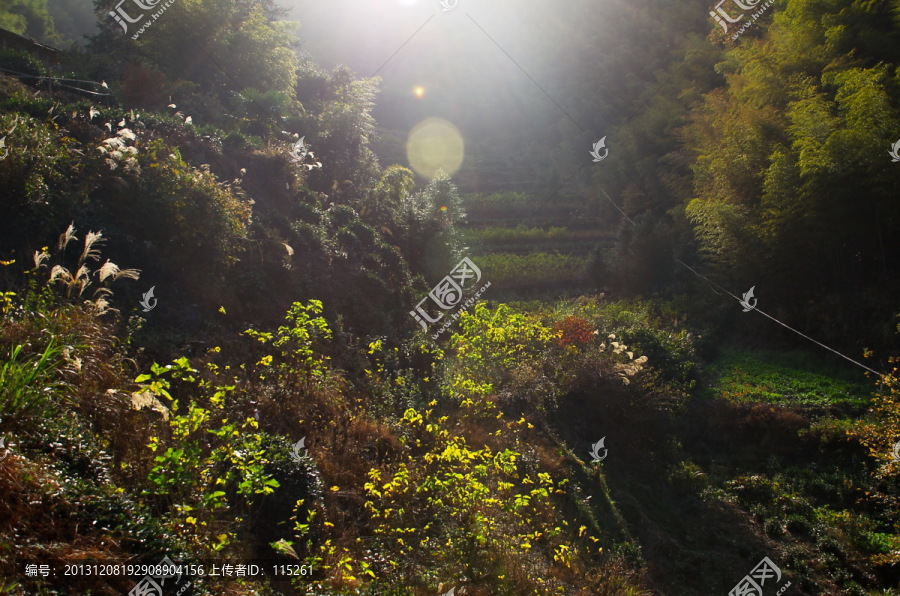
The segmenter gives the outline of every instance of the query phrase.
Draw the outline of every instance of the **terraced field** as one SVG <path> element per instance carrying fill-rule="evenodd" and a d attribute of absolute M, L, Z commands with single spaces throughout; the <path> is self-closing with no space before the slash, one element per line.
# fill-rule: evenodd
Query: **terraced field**
<path fill-rule="evenodd" d="M 587 211 L 576 199 L 564 197 L 549 201 L 541 195 L 518 192 L 499 192 L 488 194 L 469 194 L 462 197 L 468 215 L 464 236 L 469 254 L 493 283 L 492 297 L 502 299 L 568 296 L 591 292 L 594 288 L 587 274 L 591 252 L 598 247 L 609 247 L 612 242 L 612 233 L 600 227 L 600 220 Z"/>

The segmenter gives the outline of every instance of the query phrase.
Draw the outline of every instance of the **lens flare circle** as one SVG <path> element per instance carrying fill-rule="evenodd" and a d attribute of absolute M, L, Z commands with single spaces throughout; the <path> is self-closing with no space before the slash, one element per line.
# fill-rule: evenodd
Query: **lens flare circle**
<path fill-rule="evenodd" d="M 411 168 L 419 175 L 429 180 L 441 169 L 450 176 L 455 174 L 461 166 L 464 158 L 464 140 L 458 128 L 450 122 L 442 118 L 436 117 L 431 117 L 416 125 L 409 134 L 406 145 L 407 157 Z"/>

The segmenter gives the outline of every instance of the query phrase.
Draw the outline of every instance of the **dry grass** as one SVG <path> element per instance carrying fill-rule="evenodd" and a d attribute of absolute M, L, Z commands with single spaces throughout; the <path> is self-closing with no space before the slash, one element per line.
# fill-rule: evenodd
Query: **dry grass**
<path fill-rule="evenodd" d="M 64 265 L 67 248 L 74 241 L 78 240 L 73 222 L 58 238 L 56 249 L 58 262 L 51 267 L 46 283 L 49 287 L 60 286 L 67 300 L 81 299 L 86 291 L 93 283 L 92 276 L 98 278 L 100 284 L 108 284 L 123 279 L 138 280 L 140 273 L 138 269 L 122 269 L 108 259 L 96 272 L 87 265 L 92 261 L 97 262 L 101 257 L 100 248 L 105 241 L 102 232 L 89 231 L 85 236 L 80 256 L 73 266 L 68 267 Z M 113 292 L 106 286 L 101 286 L 94 290 L 91 299 L 87 302 L 98 315 L 116 310 L 110 307 L 108 298 Z M 53 255 L 44 249 L 33 253 L 33 261 L 36 272 L 46 268 Z"/>
<path fill-rule="evenodd" d="M 0 463 L 0 490 L 4 496 L 0 501 L 0 543 L 15 550 L 15 558 L 0 556 L 0 577 L 14 578 L 24 585 L 10 594 L 34 594 L 39 592 L 35 581 L 27 581 L 23 573 L 24 563 L 49 564 L 61 571 L 65 563 L 82 559 L 122 561 L 129 556 L 121 550 L 119 543 L 106 532 L 82 521 L 73 507 L 62 495 L 60 483 L 43 462 L 35 462 L 13 453 Z M 133 582 L 125 577 L 99 579 L 81 579 L 76 584 L 80 593 L 109 594 L 123 594 L 133 586 Z"/>

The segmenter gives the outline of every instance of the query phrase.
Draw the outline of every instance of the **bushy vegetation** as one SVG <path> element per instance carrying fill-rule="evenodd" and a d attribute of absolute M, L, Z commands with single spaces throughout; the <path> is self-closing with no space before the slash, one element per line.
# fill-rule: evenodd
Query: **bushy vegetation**
<path fill-rule="evenodd" d="M 484 124 L 518 154 L 484 167 L 503 179 L 472 190 L 443 172 L 423 184 L 403 165 L 380 163 L 375 154 L 377 79 L 358 79 L 347 66 L 327 71 L 294 48 L 296 25 L 270 0 L 192 0 L 134 41 L 107 15 L 117 0 L 95 1 L 100 33 L 52 67 L 27 52 L 0 50 L 0 65 L 29 75 L 74 72 L 111 90 L 109 99 L 0 76 L 0 256 L 0 587 L 8 594 L 125 593 L 141 578 L 92 577 L 72 588 L 65 576 L 24 576 L 24 565 L 98 559 L 139 562 L 260 559 L 312 568 L 309 576 L 253 583 L 224 578 L 196 578 L 196 594 L 587 595 L 722 594 L 766 555 L 806 594 L 896 593 L 900 560 L 900 442 L 896 341 L 896 171 L 881 167 L 898 113 L 896 20 L 888 4 L 787 0 L 768 24 L 723 47 L 693 4 L 641 0 L 628 8 L 576 0 L 555 19 L 540 19 L 522 64 L 562 81 L 557 99 L 610 136 L 610 160 L 588 174 L 567 120 L 540 122 L 541 134 Z M 423 330 L 410 313 L 464 256 L 476 263 L 490 291 Z M 766 335 L 748 321 L 763 314 L 785 320 L 855 355 L 867 347 L 868 379 L 837 357 L 798 350 L 794 335 Z M 55 33 L 47 0 L 18 0 L 0 10 L 0 26 L 51 41 Z M 741 313 L 722 289 L 755 285 L 761 312 Z M 572 64 L 556 62 L 559 23 L 574 31 Z M 600 53 L 586 33 L 595 24 L 613 46 L 637 51 Z M 508 109 L 482 90 L 489 119 Z"/>
<path fill-rule="evenodd" d="M 133 379 L 118 359 L 103 359 L 96 342 L 114 350 L 111 332 L 100 310 L 36 287 L 28 293 L 7 295 L 3 346 L 13 346 L 4 365 L 3 421 L 16 467 L 38 462 L 45 447 L 38 433 L 50 411 L 86 428 L 107 431 L 93 453 L 86 446 L 69 445 L 67 457 L 85 458 L 96 471 L 81 477 L 81 483 L 102 482 L 132 515 L 151 518 L 168 552 L 199 559 L 214 556 L 291 556 L 313 565 L 319 587 L 337 592 L 403 580 L 410 589 L 443 584 L 486 586 L 503 593 L 565 592 L 587 581 L 598 592 L 610 589 L 612 578 L 629 585 L 626 560 L 613 554 L 621 531 L 599 526 L 586 510 L 574 518 L 568 512 L 573 496 L 566 468 L 582 467 L 587 479 L 597 474 L 561 445 L 541 444 L 542 415 L 575 384 L 596 383 L 596 363 L 606 369 L 614 386 L 640 378 L 647 361 L 617 342 L 604 343 L 586 319 L 581 319 L 579 341 L 565 341 L 572 317 L 550 325 L 531 315 L 478 304 L 445 348 L 416 349 L 433 371 L 424 377 L 413 369 L 395 369 L 390 350 L 380 341 L 340 360 L 364 359 L 370 362 L 362 377 L 336 368 L 327 355 L 335 341 L 323 303 L 294 304 L 282 325 L 271 331 L 252 329 L 223 347 L 211 347 L 200 359 L 179 358 L 167 365 L 154 364 Z M 110 523 L 87 531 L 84 541 L 122 535 L 127 525 Z M 345 521 L 360 514 L 373 532 L 373 541 L 348 540 L 357 531 Z M 360 389 L 386 405 L 379 418 L 367 413 L 356 394 Z M 310 455 L 297 458 L 290 445 L 300 436 L 310 437 Z M 87 327 L 39 329 L 37 322 L 65 315 L 60 322 Z M 428 403 L 406 401 L 396 390 L 405 387 L 414 395 L 435 395 Z M 139 544 L 133 551 L 105 550 L 110 557 L 147 554 Z M 22 349 L 41 336 L 43 341 L 30 357 Z M 29 590 L 54 585 L 50 579 L 28 583 Z M 214 593 L 218 584 L 210 580 L 203 588 Z M 82 373 L 75 377 L 66 371 L 75 366 Z M 353 494 L 366 500 L 359 508 Z"/>

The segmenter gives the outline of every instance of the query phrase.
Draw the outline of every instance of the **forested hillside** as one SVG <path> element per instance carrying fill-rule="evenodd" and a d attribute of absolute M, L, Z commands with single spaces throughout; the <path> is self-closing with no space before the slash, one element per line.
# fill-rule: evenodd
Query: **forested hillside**
<path fill-rule="evenodd" d="M 282 0 L 12 0 L 0 5 L 0 491 L 0 594 L 617 595 L 900 595 L 900 199 L 900 1 L 828 0 L 639 0 L 475 3 L 470 0 Z"/>

